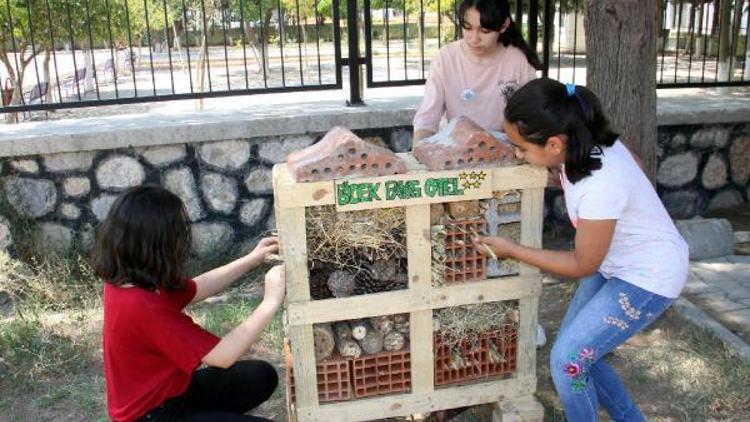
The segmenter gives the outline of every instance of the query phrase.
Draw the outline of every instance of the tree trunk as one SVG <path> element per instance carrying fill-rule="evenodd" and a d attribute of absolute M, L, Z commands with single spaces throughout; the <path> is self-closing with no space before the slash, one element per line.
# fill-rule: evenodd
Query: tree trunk
<path fill-rule="evenodd" d="M 654 16 L 657 12 L 656 0 L 587 0 L 584 21 L 588 58 L 587 85 L 599 98 L 612 127 L 633 152 L 643 161 L 644 171 L 652 181 L 656 172 L 656 149 L 657 137 L 656 114 L 656 31 Z"/>
<path fill-rule="evenodd" d="M 89 47 L 83 49 L 84 60 L 86 72 L 85 73 L 84 88 L 83 93 L 89 92 L 94 90 L 94 82 L 93 75 L 94 77 L 93 66 L 93 49 Z M 74 79 L 77 71 L 76 69 L 74 73 Z M 76 80 L 74 83 L 78 83 Z"/>
<path fill-rule="evenodd" d="M 731 16 L 731 4 L 729 0 L 722 0 L 720 4 L 720 8 L 719 12 L 720 18 L 719 24 L 720 28 L 719 37 L 718 68 L 718 81 L 728 81 L 729 79 L 730 68 L 729 63 L 730 50 Z"/>
<path fill-rule="evenodd" d="M 44 103 L 51 103 L 53 100 L 53 85 L 50 76 L 50 64 L 51 58 L 50 49 L 48 48 L 44 50 L 43 73 L 42 82 L 48 82 L 48 89 L 44 99 Z"/>

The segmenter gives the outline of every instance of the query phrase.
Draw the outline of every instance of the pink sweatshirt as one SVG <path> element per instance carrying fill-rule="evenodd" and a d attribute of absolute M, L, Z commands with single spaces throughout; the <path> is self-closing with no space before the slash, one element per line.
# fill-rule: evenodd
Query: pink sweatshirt
<path fill-rule="evenodd" d="M 449 121 L 455 117 L 463 115 L 474 121 L 485 130 L 494 131 L 502 131 L 504 109 L 508 98 L 522 85 L 536 77 L 536 71 L 529 63 L 521 50 L 513 46 L 503 47 L 492 57 L 479 59 L 466 52 L 462 47 L 463 40 L 458 40 L 441 48 L 437 56 L 431 63 L 429 74 L 425 87 L 425 96 L 413 120 L 414 130 L 438 131 L 441 119 L 444 113 Z"/>

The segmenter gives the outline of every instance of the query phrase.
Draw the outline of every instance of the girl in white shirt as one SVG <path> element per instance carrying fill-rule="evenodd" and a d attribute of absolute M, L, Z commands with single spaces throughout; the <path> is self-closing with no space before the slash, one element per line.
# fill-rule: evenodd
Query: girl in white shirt
<path fill-rule="evenodd" d="M 550 356 L 550 370 L 568 420 L 579 421 L 596 421 L 598 404 L 602 404 L 614 421 L 641 421 L 645 419 L 614 371 L 603 358 L 621 343 L 653 322 L 677 297 L 685 284 L 688 272 L 688 250 L 650 182 L 626 147 L 610 129 L 597 97 L 586 88 L 547 79 L 537 79 L 520 88 L 505 107 L 505 131 L 516 150 L 517 157 L 531 164 L 559 170 L 569 216 L 576 230 L 574 251 L 555 251 L 524 247 L 504 238 L 480 237 L 474 240 L 479 250 L 488 245 L 499 257 L 510 257 L 563 276 L 582 278 L 562 324 Z"/>

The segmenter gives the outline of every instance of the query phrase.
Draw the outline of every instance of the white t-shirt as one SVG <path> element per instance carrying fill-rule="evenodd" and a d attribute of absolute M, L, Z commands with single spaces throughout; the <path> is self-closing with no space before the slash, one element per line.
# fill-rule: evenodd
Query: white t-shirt
<path fill-rule="evenodd" d="M 676 298 L 680 293 L 687 279 L 689 264 L 689 253 L 687 245 L 677 230 L 652 185 L 633 158 L 628 149 L 618 139 L 612 147 L 604 147 L 601 155 L 602 167 L 573 185 L 561 171 L 561 177 L 568 213 L 572 223 L 576 227 L 578 219 L 598 220 L 611 219 L 617 220 L 610 248 L 599 270 L 607 278 L 616 277 L 649 291 L 670 298 Z"/>

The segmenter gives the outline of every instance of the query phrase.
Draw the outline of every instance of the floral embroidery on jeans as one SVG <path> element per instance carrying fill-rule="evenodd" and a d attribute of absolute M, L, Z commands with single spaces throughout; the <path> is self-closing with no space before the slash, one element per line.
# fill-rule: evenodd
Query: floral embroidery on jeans
<path fill-rule="evenodd" d="M 573 392 L 579 392 L 585 389 L 589 376 L 589 369 L 595 359 L 595 352 L 593 348 L 586 347 L 582 349 L 577 353 L 570 353 L 568 356 L 569 361 L 565 363 L 563 370 L 566 376 L 570 377 L 572 380 L 571 384 Z"/>
<path fill-rule="evenodd" d="M 627 294 L 623 293 L 619 293 L 619 299 L 618 301 L 621 307 L 625 314 L 633 320 L 640 320 L 640 311 L 634 308 L 630 303 Z"/>
<path fill-rule="evenodd" d="M 604 318 L 604 322 L 610 325 L 612 325 L 619 328 L 620 330 L 625 331 L 629 326 L 625 321 L 619 318 L 611 316 L 607 316 Z"/>

